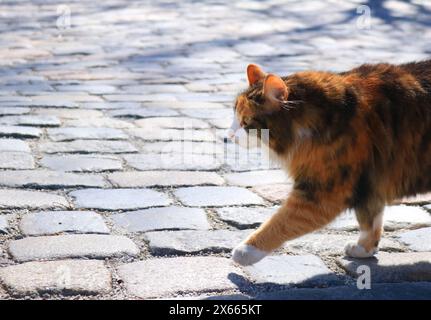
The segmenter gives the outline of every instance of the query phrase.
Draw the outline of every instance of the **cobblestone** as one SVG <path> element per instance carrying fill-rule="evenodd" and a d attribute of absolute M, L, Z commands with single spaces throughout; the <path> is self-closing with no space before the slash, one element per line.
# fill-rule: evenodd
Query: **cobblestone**
<path fill-rule="evenodd" d="M 143 298 L 156 298 L 172 296 L 181 292 L 189 292 L 187 291 L 199 292 L 235 289 L 237 285 L 231 281 L 229 275 L 233 273 L 241 276 L 241 271 L 233 266 L 229 259 L 214 257 L 180 257 L 178 258 L 151 259 L 120 266 L 118 270 L 120 277 L 124 280 L 126 288 L 131 295 Z M 166 277 L 167 273 L 171 276 Z"/>
<path fill-rule="evenodd" d="M 30 149 L 27 143 L 23 141 L 16 139 L 0 139 L 0 152 L 21 152 L 30 153 Z"/>
<path fill-rule="evenodd" d="M 17 116 L 10 116 L 0 117 L 0 124 L 13 125 L 33 126 L 46 127 L 56 127 L 61 125 L 60 121 L 57 117 L 48 115 L 44 116 L 40 115 L 21 115 Z"/>
<path fill-rule="evenodd" d="M 19 126 L 0 126 L 0 136 L 3 137 L 25 138 L 39 138 L 42 132 L 40 129 L 31 127 Z"/>
<path fill-rule="evenodd" d="M 24 152 L 13 152 L 8 151 L 4 152 L 0 152 L 0 168 L 3 169 L 33 169 L 35 166 L 34 159 L 32 155 L 28 153 Z"/>
<path fill-rule="evenodd" d="M 409 246 L 410 249 L 417 251 L 426 251 L 431 252 L 431 228 L 430 227 L 426 228 L 423 228 L 402 233 L 398 236 L 399 240 Z"/>
<path fill-rule="evenodd" d="M 231 251 L 236 245 L 246 238 L 246 236 L 252 231 L 248 230 L 235 231 L 229 230 L 194 231 L 175 231 L 153 232 L 148 232 L 145 236 L 149 243 L 151 252 L 157 255 L 176 254 L 185 254 L 209 252 L 215 253 Z"/>
<path fill-rule="evenodd" d="M 431 215 L 423 209 L 419 207 L 400 205 L 402 206 L 389 206 L 385 208 L 383 218 L 384 216 L 384 228 L 387 230 L 394 230 L 406 228 L 413 229 L 431 225 Z M 330 229 L 345 230 L 358 230 L 358 224 L 353 212 L 346 212 L 336 219 L 329 227 Z"/>
<path fill-rule="evenodd" d="M 238 186 L 247 187 L 251 187 L 253 186 L 270 184 L 285 183 L 287 180 L 286 174 L 281 170 L 265 170 L 263 171 L 255 171 L 236 173 L 231 173 L 224 176 L 228 184 Z"/>
<path fill-rule="evenodd" d="M 209 229 L 210 227 L 205 211 L 201 209 L 193 208 L 174 207 L 152 208 L 144 210 L 121 213 L 113 215 L 111 218 L 116 225 L 129 231 L 130 232 L 142 232 L 158 230 L 177 229 Z"/>
<path fill-rule="evenodd" d="M 68 208 L 69 204 L 67 200 L 62 196 L 50 193 L 44 192 L 35 191 L 17 190 L 10 190 L 0 189 L 0 209 L 39 209 L 62 208 Z"/>
<path fill-rule="evenodd" d="M 248 228 L 256 227 L 266 220 L 276 212 L 277 208 L 275 207 L 228 207 L 226 208 L 217 209 L 216 211 L 220 219 L 241 229 Z"/>
<path fill-rule="evenodd" d="M 263 204 L 263 200 L 259 197 L 248 190 L 244 188 L 236 187 L 191 187 L 187 188 L 183 188 L 177 189 L 174 193 L 184 205 L 191 206 L 210 207 L 214 207 L 234 205 L 244 205 Z"/>
<path fill-rule="evenodd" d="M 117 129 L 107 128 L 86 128 L 80 127 L 78 128 L 58 128 L 48 129 L 48 135 L 51 140 L 56 141 L 65 141 L 82 139 L 87 140 L 95 140 L 100 139 L 113 140 L 117 140 L 126 139 L 127 137 L 123 132 Z"/>
<path fill-rule="evenodd" d="M 50 154 L 61 153 L 130 153 L 136 152 L 139 150 L 130 143 L 125 141 L 116 141 L 94 140 L 76 140 L 69 142 L 49 142 L 41 143 L 39 146 L 40 151 Z"/>
<path fill-rule="evenodd" d="M 271 283 L 281 285 L 312 286 L 320 286 L 339 282 L 339 278 L 327 268 L 323 261 L 318 257 L 313 255 L 293 256 L 282 255 L 284 256 L 273 256 L 267 257 L 254 265 L 244 268 L 246 273 L 249 274 L 252 279 L 258 283 Z"/>
<path fill-rule="evenodd" d="M 102 217 L 95 212 L 87 211 L 49 211 L 45 212 L 38 212 L 27 214 L 21 219 L 19 227 L 23 234 L 29 236 L 51 235 L 61 233 L 95 233 L 108 234 L 110 231 L 104 222 Z"/>
<path fill-rule="evenodd" d="M 6 216 L 0 215 L 0 234 L 4 234 L 8 233 L 9 226 L 8 217 Z"/>
<path fill-rule="evenodd" d="M 130 172 L 119 172 L 108 175 L 108 179 L 114 186 L 121 187 L 129 187 L 134 188 L 138 187 L 161 186 L 183 186 L 206 185 L 221 185 L 224 181 L 218 174 L 211 172 L 185 171 L 154 171 L 138 172 L 132 171 Z"/>
<path fill-rule="evenodd" d="M 83 172 L 96 172 L 107 171 L 122 170 L 122 163 L 119 158 L 114 156 L 94 155 L 61 155 L 59 156 L 53 155 L 51 156 L 45 156 L 41 159 L 40 163 L 44 166 L 49 169 L 58 171 Z"/>
<path fill-rule="evenodd" d="M 41 170 L 28 170 L 18 171 L 0 171 L 0 185 L 9 187 L 44 188 L 56 188 L 79 187 L 106 187 L 107 184 L 103 177 L 96 175 L 83 175 L 71 173 L 64 173 L 55 171 Z"/>
<path fill-rule="evenodd" d="M 280 203 L 285 199 L 286 199 L 289 193 L 291 192 L 293 187 L 292 184 L 273 184 L 265 185 L 267 184 L 263 185 L 259 185 L 252 188 L 253 192 L 257 193 L 258 195 L 267 200 L 273 202 Z"/>
<path fill-rule="evenodd" d="M 138 170 L 216 170 L 221 167 L 222 161 L 211 154 L 189 154 L 167 153 L 162 154 L 158 153 L 148 153 L 144 154 L 138 154 L 124 155 L 123 157 L 129 166 Z"/>
<path fill-rule="evenodd" d="M 23 296 L 39 294 L 87 295 L 105 294 L 111 290 L 111 274 L 102 261 L 82 260 L 64 260 L 60 261 L 29 262 L 0 269 L 0 279 L 11 294 L 15 296 Z"/>
<path fill-rule="evenodd" d="M 66 235 L 52 236 L 30 237 L 11 241 L 9 245 L 9 251 L 13 258 L 21 262 L 36 260 L 44 260 L 74 258 L 85 258 L 100 259 L 112 257 L 131 256 L 136 256 L 139 252 L 137 246 L 128 238 L 123 236 L 105 235 L 99 235 L 89 234 L 87 235 Z"/>
<path fill-rule="evenodd" d="M 167 196 L 157 191 L 146 189 L 81 189 L 83 190 L 74 191 L 68 194 L 74 199 L 75 207 L 81 208 L 107 210 L 131 210 L 157 206 L 163 206 L 168 205 L 172 202 Z"/>
<path fill-rule="evenodd" d="M 430 281 L 431 277 L 431 252 L 409 253 L 388 253 L 380 252 L 375 258 L 361 259 L 342 258 L 338 260 L 340 264 L 349 274 L 358 276 L 357 271 L 359 266 L 364 265 L 369 266 L 373 284 L 374 283 L 402 282 L 405 281 Z"/>

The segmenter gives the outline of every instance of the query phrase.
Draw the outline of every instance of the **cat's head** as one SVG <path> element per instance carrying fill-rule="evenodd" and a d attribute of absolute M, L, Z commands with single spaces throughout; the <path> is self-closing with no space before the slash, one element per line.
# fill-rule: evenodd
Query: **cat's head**
<path fill-rule="evenodd" d="M 257 65 L 251 64 L 247 67 L 247 75 L 249 87 L 238 95 L 235 101 L 234 108 L 234 117 L 232 125 L 227 134 L 234 142 L 246 147 L 254 147 L 254 145 L 249 143 L 257 140 L 251 139 L 247 139 L 251 129 L 256 129 L 252 132 L 257 133 L 258 138 L 262 138 L 262 129 L 269 129 L 269 147 L 276 148 L 272 142 L 276 139 L 285 139 L 284 142 L 287 143 L 289 132 L 289 120 L 284 121 L 284 126 L 286 130 L 281 130 L 274 124 L 281 119 L 277 119 L 281 114 L 283 110 L 286 111 L 290 108 L 288 99 L 289 95 L 289 89 L 284 81 L 279 76 L 272 74 L 267 74 L 260 69 Z"/>

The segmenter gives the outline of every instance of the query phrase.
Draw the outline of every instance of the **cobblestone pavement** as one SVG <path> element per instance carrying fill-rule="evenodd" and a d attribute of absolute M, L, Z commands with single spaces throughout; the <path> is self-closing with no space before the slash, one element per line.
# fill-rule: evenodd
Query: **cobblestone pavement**
<path fill-rule="evenodd" d="M 253 229 L 269 216 L 289 191 L 290 184 L 280 169 L 267 163 L 257 152 L 249 153 L 223 141 L 223 130 L 230 125 L 232 102 L 238 90 L 246 85 L 245 68 L 248 63 L 256 63 L 271 71 L 286 74 L 309 68 L 338 71 L 348 69 L 360 63 L 382 61 L 401 62 L 425 58 L 431 53 L 431 7 L 429 1 L 222 1 L 128 1 L 124 0 L 88 1 L 11 1 L 0 1 L 0 294 L 0 298 L 65 298 L 78 299 L 171 298 L 178 297 L 239 299 L 252 298 L 298 299 L 309 298 L 431 298 L 431 203 L 431 196 L 426 195 L 386 209 L 386 234 L 377 260 L 357 261 L 342 257 L 345 243 L 356 239 L 358 233 L 353 215 L 347 213 L 326 229 L 288 243 L 274 255 L 251 267 L 241 268 L 231 263 L 229 251 Z M 365 263 L 371 267 L 372 290 L 356 289 L 357 266 Z"/>

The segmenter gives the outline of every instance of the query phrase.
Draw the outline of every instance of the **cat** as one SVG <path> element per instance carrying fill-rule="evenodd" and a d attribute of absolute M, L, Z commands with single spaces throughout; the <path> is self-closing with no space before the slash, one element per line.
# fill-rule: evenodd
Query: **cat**
<path fill-rule="evenodd" d="M 247 67 L 249 87 L 237 96 L 234 108 L 235 117 L 230 135 L 234 138 L 239 131 L 258 130 L 269 129 L 269 139 L 265 143 L 276 156 L 293 180 L 293 188 L 277 212 L 232 251 L 232 258 L 237 264 L 248 265 L 256 263 L 287 241 L 322 228 L 347 209 L 354 209 L 361 233 L 358 242 L 346 244 L 345 255 L 360 258 L 372 257 L 377 251 L 382 232 L 383 207 L 396 199 L 430 191 L 431 185 L 431 60 L 398 65 L 385 64 L 365 64 L 346 72 L 337 73 L 310 71 L 299 72 L 286 77 L 266 73 L 256 65 L 252 64 Z"/>

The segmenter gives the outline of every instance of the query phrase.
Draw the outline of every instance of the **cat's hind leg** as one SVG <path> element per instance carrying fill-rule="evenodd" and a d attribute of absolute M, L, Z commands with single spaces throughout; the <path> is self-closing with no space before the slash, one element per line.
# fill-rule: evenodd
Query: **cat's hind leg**
<path fill-rule="evenodd" d="M 383 206 L 379 206 L 373 209 L 356 209 L 356 216 L 359 223 L 360 233 L 359 239 L 357 243 L 350 243 L 346 246 L 345 250 L 345 254 L 348 256 L 358 258 L 366 258 L 374 256 L 378 250 L 378 245 L 381 238 L 382 233 L 383 229 Z"/>

